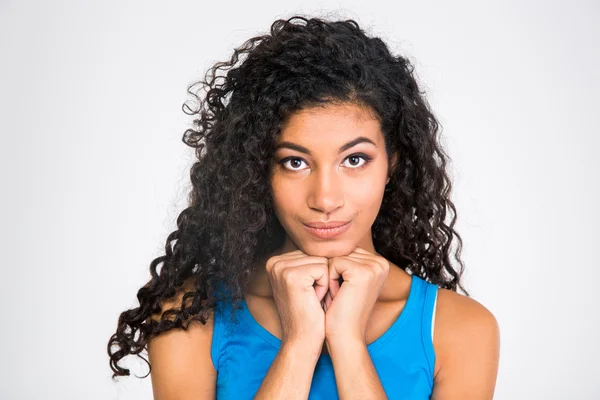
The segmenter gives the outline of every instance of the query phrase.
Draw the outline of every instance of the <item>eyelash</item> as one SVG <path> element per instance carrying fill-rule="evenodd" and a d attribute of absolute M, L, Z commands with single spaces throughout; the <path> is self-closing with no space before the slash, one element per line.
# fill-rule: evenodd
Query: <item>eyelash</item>
<path fill-rule="evenodd" d="M 363 153 L 356 153 L 346 157 L 344 161 L 350 158 L 357 157 L 362 158 L 366 162 L 361 165 L 357 167 L 349 167 L 355 170 L 360 170 L 364 168 L 373 158 Z M 296 159 L 306 163 L 306 161 L 299 157 L 294 156 L 290 157 L 287 157 L 278 162 L 286 171 L 295 172 L 301 169 L 291 169 L 284 167 L 284 164 L 291 160 L 295 160 Z"/>

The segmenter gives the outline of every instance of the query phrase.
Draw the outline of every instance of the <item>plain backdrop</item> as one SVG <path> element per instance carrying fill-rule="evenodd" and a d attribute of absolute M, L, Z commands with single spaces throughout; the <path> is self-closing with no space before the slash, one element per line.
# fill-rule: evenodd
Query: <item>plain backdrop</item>
<path fill-rule="evenodd" d="M 449 167 L 454 183 L 452 198 L 458 210 L 457 230 L 462 237 L 466 290 L 495 315 L 501 327 L 501 356 L 495 399 L 600 399 L 600 355 L 598 274 L 599 177 L 600 6 L 597 1 L 550 2 L 546 1 L 346 1 L 159 2 L 155 1 L 0 1 L 0 125 L 2 261 L 1 268 L 0 399 L 151 399 L 151 377 L 141 380 L 133 376 L 112 382 L 106 347 L 121 311 L 138 306 L 136 292 L 149 278 L 149 263 L 163 253 L 167 235 L 175 229 L 175 218 L 185 206 L 192 152 L 180 139 L 192 120 L 181 111 L 188 85 L 198 79 L 215 62 L 229 59 L 233 49 L 250 37 L 267 31 L 274 20 L 298 13 L 354 19 L 370 33 L 384 38 L 395 53 L 401 53 L 414 63 L 419 81 L 442 125 L 443 142 L 452 160 Z M 147 365 L 132 355 L 123 361 L 138 377 L 147 374 Z"/>

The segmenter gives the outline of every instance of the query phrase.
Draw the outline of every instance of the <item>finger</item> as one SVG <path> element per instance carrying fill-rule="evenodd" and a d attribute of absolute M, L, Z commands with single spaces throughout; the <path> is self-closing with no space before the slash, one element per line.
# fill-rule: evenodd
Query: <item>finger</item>
<path fill-rule="evenodd" d="M 299 249 L 296 250 L 284 253 L 281 253 L 280 256 L 291 255 L 302 254 L 306 254 Z"/>
<path fill-rule="evenodd" d="M 274 256 L 270 257 L 271 260 L 279 260 L 291 258 L 296 258 L 304 256 L 306 256 L 307 255 L 302 252 L 303 251 L 297 250 L 296 251 L 284 253 Z"/>
<path fill-rule="evenodd" d="M 329 308 L 333 300 L 332 294 L 331 291 L 329 291 L 326 296 L 325 299 L 325 304 L 326 308 Z"/>
<path fill-rule="evenodd" d="M 343 257 L 353 261 L 356 262 L 363 264 L 366 262 L 375 262 L 379 263 L 378 261 L 371 256 L 362 255 L 362 254 L 355 253 L 350 255 L 349 255 Z"/>
<path fill-rule="evenodd" d="M 307 268 L 311 276 L 314 280 L 314 289 L 316 294 L 319 301 L 322 301 L 327 292 L 329 287 L 327 267 L 324 265 L 310 264 L 310 268 Z"/>
<path fill-rule="evenodd" d="M 372 257 L 367 256 L 356 253 L 350 255 L 344 256 L 342 257 L 350 260 L 352 260 L 351 261 L 363 264 L 366 262 L 370 262 L 374 261 Z"/>
<path fill-rule="evenodd" d="M 304 262 L 307 263 L 323 263 L 327 264 L 328 262 L 327 257 L 316 256 L 298 255 L 293 256 L 288 257 L 290 258 L 281 259 L 281 261 L 284 261 L 291 266 L 300 265 Z"/>
<path fill-rule="evenodd" d="M 357 246 L 353 251 L 354 252 L 360 253 L 363 254 L 373 254 L 369 252 L 360 247 Z"/>
<path fill-rule="evenodd" d="M 346 256 L 342 256 L 344 257 L 352 259 L 365 260 L 372 261 L 376 262 L 380 264 L 385 260 L 384 258 L 370 253 L 364 253 L 354 252 Z"/>
<path fill-rule="evenodd" d="M 330 278 L 329 283 L 329 293 L 331 297 L 331 300 L 334 300 L 333 299 L 338 292 L 341 286 L 339 280 L 337 279 L 331 280 Z"/>
<path fill-rule="evenodd" d="M 304 256 L 308 256 L 305 253 L 298 249 L 298 250 L 293 251 L 274 255 L 268 257 L 268 260 L 278 260 L 290 258 L 295 258 Z"/>
<path fill-rule="evenodd" d="M 356 253 L 351 254 L 345 257 L 353 260 L 357 262 L 373 266 L 373 262 L 384 268 L 389 267 L 389 262 L 385 258 L 377 256 L 373 256 L 372 254 L 367 255 Z"/>
<path fill-rule="evenodd" d="M 307 256 L 300 253 L 292 252 L 294 253 L 287 253 L 277 256 L 273 257 L 268 261 L 273 264 L 280 261 L 296 259 L 305 257 Z"/>
<path fill-rule="evenodd" d="M 269 260 L 266 267 L 267 271 L 272 270 L 275 266 L 277 264 L 284 266 L 285 268 L 314 263 L 313 264 L 321 263 L 320 264 L 328 265 L 327 257 L 312 256 L 300 255 L 287 255 L 280 258 L 279 257 Z"/>
<path fill-rule="evenodd" d="M 343 258 L 335 258 L 330 260 L 328 269 L 329 275 L 329 289 L 332 293 L 332 298 L 335 298 L 340 287 L 339 279 L 347 280 L 343 275 L 347 275 L 347 271 L 352 267 L 352 261 L 348 262 L 344 262 Z"/>
<path fill-rule="evenodd" d="M 353 253 L 343 257 L 360 259 L 363 260 L 367 260 L 376 262 L 381 265 L 382 265 L 388 262 L 387 261 L 383 256 L 380 256 L 370 253 L 351 252 Z"/>
<path fill-rule="evenodd" d="M 285 254 L 271 257 L 267 260 L 265 264 L 265 268 L 267 272 L 271 271 L 275 264 L 277 263 L 285 260 L 285 261 L 297 258 L 301 258 L 303 256 L 299 254 L 287 253 Z"/>
<path fill-rule="evenodd" d="M 361 256 L 373 259 L 374 260 L 379 262 L 380 260 L 383 261 L 383 260 L 387 261 L 384 256 L 379 253 L 376 251 L 373 253 L 365 250 L 359 247 L 356 247 L 350 255 L 355 256 Z"/>
<path fill-rule="evenodd" d="M 368 269 L 377 276 L 386 276 L 389 272 L 389 263 L 385 259 L 381 260 L 377 259 L 373 259 L 372 257 L 365 257 L 363 258 L 359 256 L 347 256 L 347 258 L 363 266 L 361 267 Z"/>

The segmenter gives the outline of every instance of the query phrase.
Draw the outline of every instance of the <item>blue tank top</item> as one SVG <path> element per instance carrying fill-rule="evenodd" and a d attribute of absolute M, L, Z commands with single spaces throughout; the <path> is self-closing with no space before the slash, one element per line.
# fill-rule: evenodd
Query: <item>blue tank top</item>
<path fill-rule="evenodd" d="M 372 343 L 368 344 L 367 348 L 386 394 L 391 399 L 430 399 L 433 387 L 435 356 L 432 340 L 432 318 L 438 286 L 412 274 L 410 291 L 402 312 L 386 332 Z M 237 399 L 252 399 L 257 392 L 280 347 L 281 341 L 257 322 L 249 311 L 243 299 L 240 304 L 243 308 L 235 310 L 235 322 L 230 318 L 231 301 L 225 300 L 218 303 L 215 312 L 211 356 L 217 375 L 216 397 L 220 400 Z M 339 399 L 337 389 L 332 361 L 329 354 L 321 354 L 315 367 L 308 399 Z"/>

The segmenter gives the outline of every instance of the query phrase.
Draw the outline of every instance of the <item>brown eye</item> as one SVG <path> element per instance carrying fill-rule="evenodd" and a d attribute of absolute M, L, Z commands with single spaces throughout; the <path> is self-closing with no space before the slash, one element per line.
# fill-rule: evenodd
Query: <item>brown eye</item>
<path fill-rule="evenodd" d="M 351 156 L 347 159 L 351 161 L 350 162 L 352 166 L 358 166 L 358 165 L 360 162 L 361 157 L 355 156 Z"/>
<path fill-rule="evenodd" d="M 280 161 L 280 164 L 284 166 L 284 168 L 289 170 L 294 171 L 300 170 L 300 168 L 295 168 L 300 166 L 305 161 L 300 158 L 293 157 L 289 157 Z M 292 168 L 285 167 L 285 166 L 288 162 L 291 164 Z"/>
<path fill-rule="evenodd" d="M 354 169 L 358 169 L 363 167 L 369 162 L 370 162 L 372 158 L 364 154 L 354 154 L 347 157 L 346 160 L 350 161 L 350 168 Z M 360 159 L 364 160 L 364 163 L 360 164 Z"/>
<path fill-rule="evenodd" d="M 300 168 L 303 163 L 307 164 L 302 158 L 296 157 L 287 157 L 278 162 L 283 168 L 289 171 L 299 171 L 305 168 Z M 345 161 L 351 160 L 349 167 L 352 169 L 359 169 L 363 168 L 366 164 L 372 160 L 372 157 L 362 153 L 358 154 L 354 154 L 347 157 Z M 361 158 L 365 162 L 360 163 Z M 289 163 L 289 167 L 285 165 Z"/>

